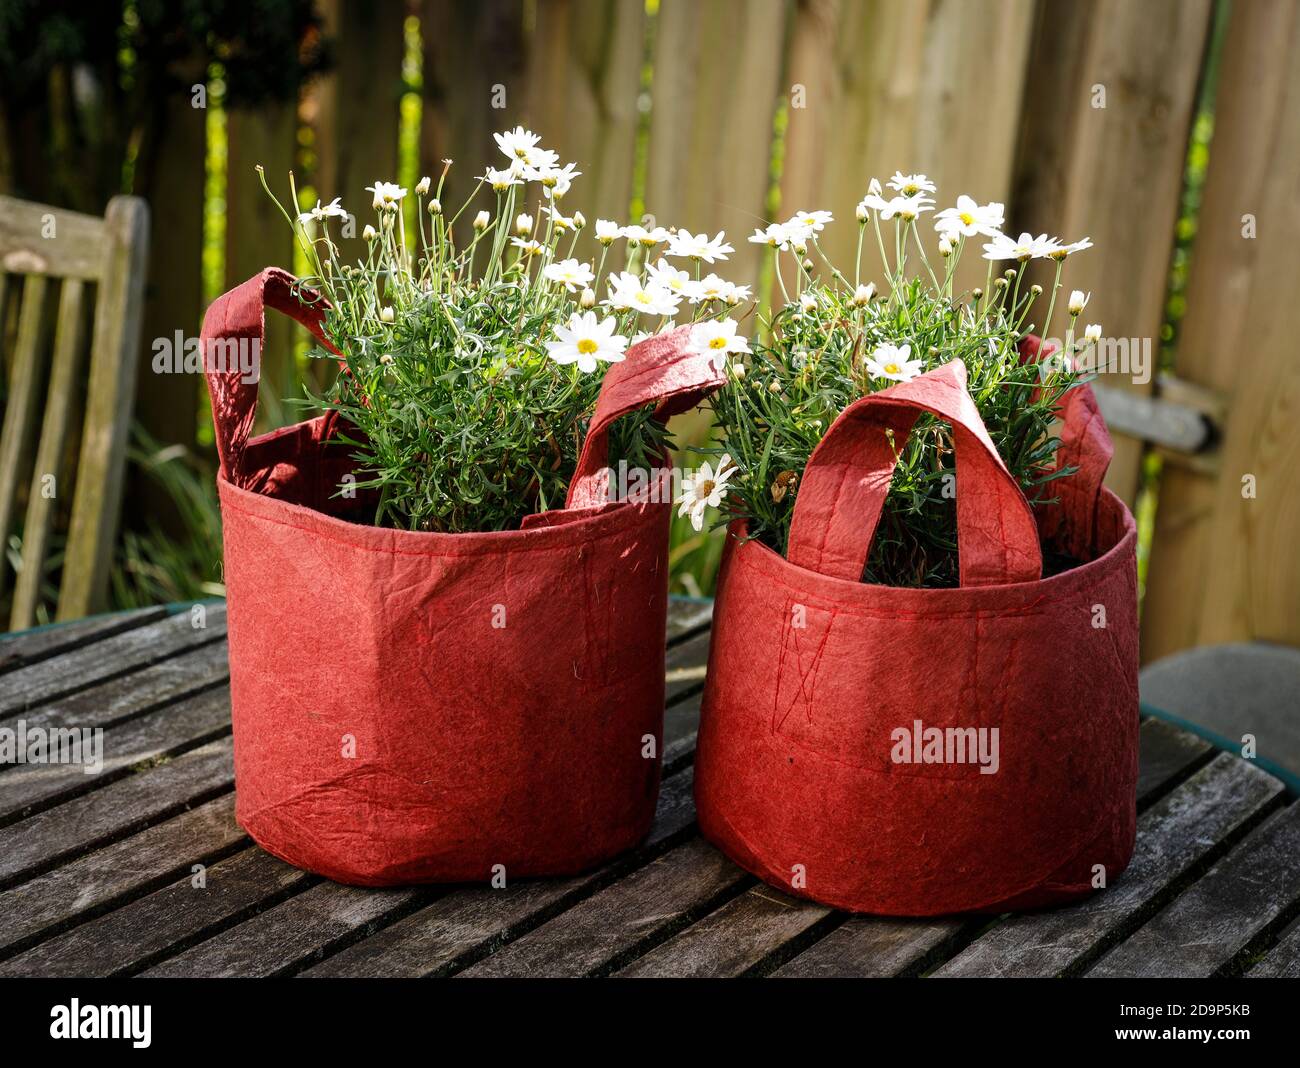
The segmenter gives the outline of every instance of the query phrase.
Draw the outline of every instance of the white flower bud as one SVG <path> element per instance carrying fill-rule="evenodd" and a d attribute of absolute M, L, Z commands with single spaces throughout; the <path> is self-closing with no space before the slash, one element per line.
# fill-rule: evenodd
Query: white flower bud
<path fill-rule="evenodd" d="M 737 379 L 744 379 L 747 373 L 745 364 L 736 362 L 732 364 L 730 369 L 733 377 Z"/>
<path fill-rule="evenodd" d="M 939 253 L 945 258 L 950 256 L 953 251 L 953 243 L 950 237 L 946 234 L 941 236 L 938 245 Z"/>
<path fill-rule="evenodd" d="M 383 306 L 379 312 L 379 318 L 386 323 L 393 323 L 395 316 L 394 309 L 390 306 Z"/>
<path fill-rule="evenodd" d="M 775 394 L 780 393 L 781 389 L 781 383 L 774 379 L 769 382 L 768 388 L 769 392 Z"/>
<path fill-rule="evenodd" d="M 581 309 L 588 310 L 594 307 L 596 303 L 596 295 L 591 288 L 584 288 L 580 295 L 579 302 Z"/>
<path fill-rule="evenodd" d="M 586 220 L 585 217 L 581 211 L 576 211 L 572 217 L 572 222 L 575 229 L 580 230 L 584 228 L 586 224 Z"/>
<path fill-rule="evenodd" d="M 800 302 L 802 309 L 806 312 L 811 312 L 815 310 L 817 306 L 817 299 L 811 294 L 803 294 L 800 298 Z"/>
<path fill-rule="evenodd" d="M 855 213 L 855 217 L 859 223 L 865 223 L 869 217 L 869 211 L 865 203 L 860 203 L 856 206 Z"/>
<path fill-rule="evenodd" d="M 533 225 L 533 219 L 531 215 L 524 213 L 518 216 L 515 222 L 515 231 L 518 236 L 526 236 L 531 233 Z"/>
<path fill-rule="evenodd" d="M 367 224 L 363 230 L 363 238 L 368 242 L 373 242 L 378 236 L 377 232 L 372 225 Z"/>
<path fill-rule="evenodd" d="M 429 193 L 431 186 L 431 179 L 427 176 L 421 178 L 415 187 L 415 192 L 419 195 L 423 196 Z"/>
<path fill-rule="evenodd" d="M 428 209 L 429 213 L 434 216 L 438 216 L 442 214 L 442 206 L 439 199 L 434 198 L 429 201 Z"/>
<path fill-rule="evenodd" d="M 485 230 L 489 224 L 490 216 L 487 210 L 480 210 L 473 220 L 473 229 L 480 231 Z"/>
<path fill-rule="evenodd" d="M 875 294 L 875 287 L 873 282 L 865 285 L 861 284 L 856 287 L 852 300 L 853 304 L 860 307 L 867 305 L 873 298 Z"/>
<path fill-rule="evenodd" d="M 1085 329 L 1084 334 L 1084 339 L 1091 342 L 1099 341 L 1102 335 L 1102 328 L 1100 324 L 1088 324 Z"/>
<path fill-rule="evenodd" d="M 394 357 L 390 354 L 385 353 L 379 357 L 379 364 L 386 366 L 391 365 L 394 361 Z"/>
<path fill-rule="evenodd" d="M 1078 316 L 1086 306 L 1090 298 L 1090 293 L 1086 294 L 1079 290 L 1073 290 L 1070 294 L 1068 304 L 1068 310 L 1071 316 Z"/>

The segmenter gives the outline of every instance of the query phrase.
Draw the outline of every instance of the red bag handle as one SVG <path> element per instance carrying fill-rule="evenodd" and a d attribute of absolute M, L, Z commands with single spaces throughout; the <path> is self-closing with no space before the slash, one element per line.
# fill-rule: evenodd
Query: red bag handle
<path fill-rule="evenodd" d="M 245 381 L 237 359 L 232 361 L 227 345 L 256 341 L 259 361 L 265 338 L 265 312 L 269 306 L 306 327 L 329 351 L 339 354 L 324 335 L 322 324 L 327 304 L 318 296 L 316 304 L 305 303 L 294 292 L 295 278 L 280 268 L 268 268 L 214 300 L 205 315 L 200 336 L 205 372 L 212 407 L 215 438 L 223 477 L 240 485 L 242 460 L 256 416 L 259 383 Z M 317 297 L 311 289 L 303 290 L 310 297 Z"/>
<path fill-rule="evenodd" d="M 572 509 L 596 506 L 608 502 L 608 431 L 613 421 L 656 401 L 655 417 L 662 420 L 694 408 L 711 392 L 726 383 L 725 373 L 711 355 L 687 351 L 691 328 L 689 324 L 666 333 L 654 335 L 633 346 L 622 361 L 611 365 L 605 373 L 597 403 L 567 496 L 566 508 Z"/>
<path fill-rule="evenodd" d="M 1063 423 L 1057 455 L 1057 467 L 1077 467 L 1076 473 L 1055 483 L 1061 505 L 1045 515 L 1044 536 L 1060 536 L 1061 526 L 1065 527 L 1063 547 L 1079 559 L 1086 559 L 1095 541 L 1096 524 L 1104 480 L 1114 452 L 1113 443 L 1091 386 L 1087 383 L 1072 387 L 1065 395 L 1058 415 Z M 1045 343 L 1036 335 L 1028 335 L 1020 345 L 1022 362 L 1036 363 L 1052 355 L 1059 347 L 1052 343 Z"/>
<path fill-rule="evenodd" d="M 895 447 L 901 452 L 918 414 L 927 411 L 949 422 L 953 429 L 958 484 L 957 513 L 960 585 L 966 587 L 1034 581 L 1041 577 L 1041 554 L 1037 524 L 1029 504 L 995 448 L 966 388 L 966 369 L 958 359 L 909 381 L 857 400 L 842 412 L 812 453 L 801 478 L 794 509 L 787 556 L 792 563 L 828 576 L 860 581 L 896 465 Z M 892 430 L 893 445 L 885 433 Z"/>

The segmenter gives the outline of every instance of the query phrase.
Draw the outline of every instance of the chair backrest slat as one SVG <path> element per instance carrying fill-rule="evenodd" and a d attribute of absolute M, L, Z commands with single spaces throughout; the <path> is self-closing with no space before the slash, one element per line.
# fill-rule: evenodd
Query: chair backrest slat
<path fill-rule="evenodd" d="M 9 382 L 8 402 L 0 435 L 0 519 L 0 546 L 6 549 L 18 503 L 18 487 L 27 469 L 37 418 L 37 400 L 41 382 L 43 337 L 46 322 L 45 303 L 50 280 L 41 275 L 31 275 L 24 281 L 17 338 Z M 7 566 L 0 566 L 0 596 L 5 592 L 8 572 Z"/>
<path fill-rule="evenodd" d="M 43 573 L 56 513 L 58 488 L 64 474 L 61 468 L 72 419 L 85 333 L 83 307 L 85 284 L 81 279 L 71 278 L 64 282 L 61 293 L 45 416 L 34 466 L 23 533 L 23 567 L 17 578 L 9 625 L 11 630 L 23 629 L 36 624 Z"/>
<path fill-rule="evenodd" d="M 56 618 L 77 618 L 104 607 L 121 510 L 129 430 L 129 414 L 133 408 L 142 322 L 149 239 L 149 211 L 144 199 L 120 196 L 110 201 L 106 214 L 103 265 L 95 311 L 85 417 L 72 512 Z"/>

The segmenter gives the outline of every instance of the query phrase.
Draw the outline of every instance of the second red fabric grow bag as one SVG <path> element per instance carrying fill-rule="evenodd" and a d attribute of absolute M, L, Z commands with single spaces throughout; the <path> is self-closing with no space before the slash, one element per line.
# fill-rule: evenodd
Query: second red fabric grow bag
<path fill-rule="evenodd" d="M 321 338 L 321 310 L 299 302 L 291 276 L 271 268 L 216 300 L 204 318 L 203 341 L 221 467 L 218 482 L 223 517 L 238 821 L 262 847 L 291 863 L 343 882 L 371 885 L 488 879 L 502 867 L 507 877 L 575 873 L 634 845 L 651 827 L 659 784 L 664 692 L 668 509 L 665 470 L 660 500 L 606 501 L 606 437 L 614 419 L 655 402 L 661 419 L 689 408 L 723 381 L 707 359 L 684 351 L 689 327 L 642 342 L 608 370 L 564 509 L 529 516 L 520 530 L 456 535 L 385 529 L 346 519 L 351 502 L 336 494 L 353 463 L 346 447 L 331 444 L 332 414 L 250 440 L 258 389 L 221 357 L 228 344 L 262 340 L 265 307 L 290 315 Z"/>
<path fill-rule="evenodd" d="M 906 916 L 1026 908 L 1070 900 L 1118 877 L 1134 845 L 1138 721 L 1135 526 L 1127 507 L 1101 484 L 1113 449 L 1089 387 L 1068 392 L 1058 462 L 1079 468 L 1058 485 L 1060 502 L 1034 512 L 995 450 L 965 385 L 965 366 L 957 361 L 856 402 L 843 412 L 813 452 L 798 487 L 787 560 L 733 524 L 720 579 L 696 764 L 696 800 L 701 831 L 736 862 L 785 891 L 853 911 Z M 887 429 L 899 449 L 922 411 L 951 423 L 956 455 L 960 589 L 894 588 L 860 582 L 896 462 Z M 1081 561 L 1070 570 L 1042 579 L 1040 541 Z M 980 738 L 997 740 L 997 760 L 952 760 Z"/>

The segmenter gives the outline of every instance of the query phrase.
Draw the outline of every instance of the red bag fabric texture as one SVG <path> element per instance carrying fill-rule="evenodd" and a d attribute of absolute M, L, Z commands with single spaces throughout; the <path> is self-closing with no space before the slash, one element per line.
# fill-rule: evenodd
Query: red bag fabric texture
<path fill-rule="evenodd" d="M 1089 386 L 1066 393 L 1058 461 L 1079 471 L 1055 484 L 1060 503 L 1032 509 L 995 450 L 967 390 L 964 364 L 957 361 L 857 401 L 840 414 L 808 461 L 796 498 L 787 559 L 747 536 L 743 521 L 732 525 L 720 577 L 696 762 L 695 792 L 700 830 L 735 862 L 783 891 L 850 911 L 905 916 L 1026 909 L 1069 901 L 1117 878 L 1131 857 L 1135 837 L 1138 742 L 1136 529 L 1128 508 L 1101 484 L 1113 449 Z M 892 430 L 899 449 L 922 411 L 950 423 L 954 438 L 960 588 L 896 588 L 860 582 L 896 462 L 884 430 Z M 1080 565 L 1042 579 L 1040 543 L 1073 555 Z M 1037 355 L 1037 338 L 1023 355 Z"/>
<path fill-rule="evenodd" d="M 325 444 L 335 428 L 332 414 L 250 440 L 258 389 L 217 356 L 231 342 L 262 340 L 266 306 L 293 317 L 321 338 L 321 307 L 301 303 L 286 272 L 269 269 L 212 303 L 202 333 L 220 463 L 218 481 L 224 528 L 237 820 L 262 847 L 290 863 L 346 883 L 372 885 L 488 879 L 501 864 L 509 877 L 570 874 L 591 867 L 638 842 L 650 829 L 658 793 L 664 701 L 669 498 L 606 501 L 606 433 L 616 418 L 654 402 L 663 419 L 694 406 L 723 380 L 707 358 L 685 352 L 689 327 L 643 341 L 607 371 L 565 508 L 529 517 L 518 531 L 446 535 L 379 528 L 348 520 L 358 502 L 337 497 L 340 481 L 352 468 L 348 447 Z"/>

